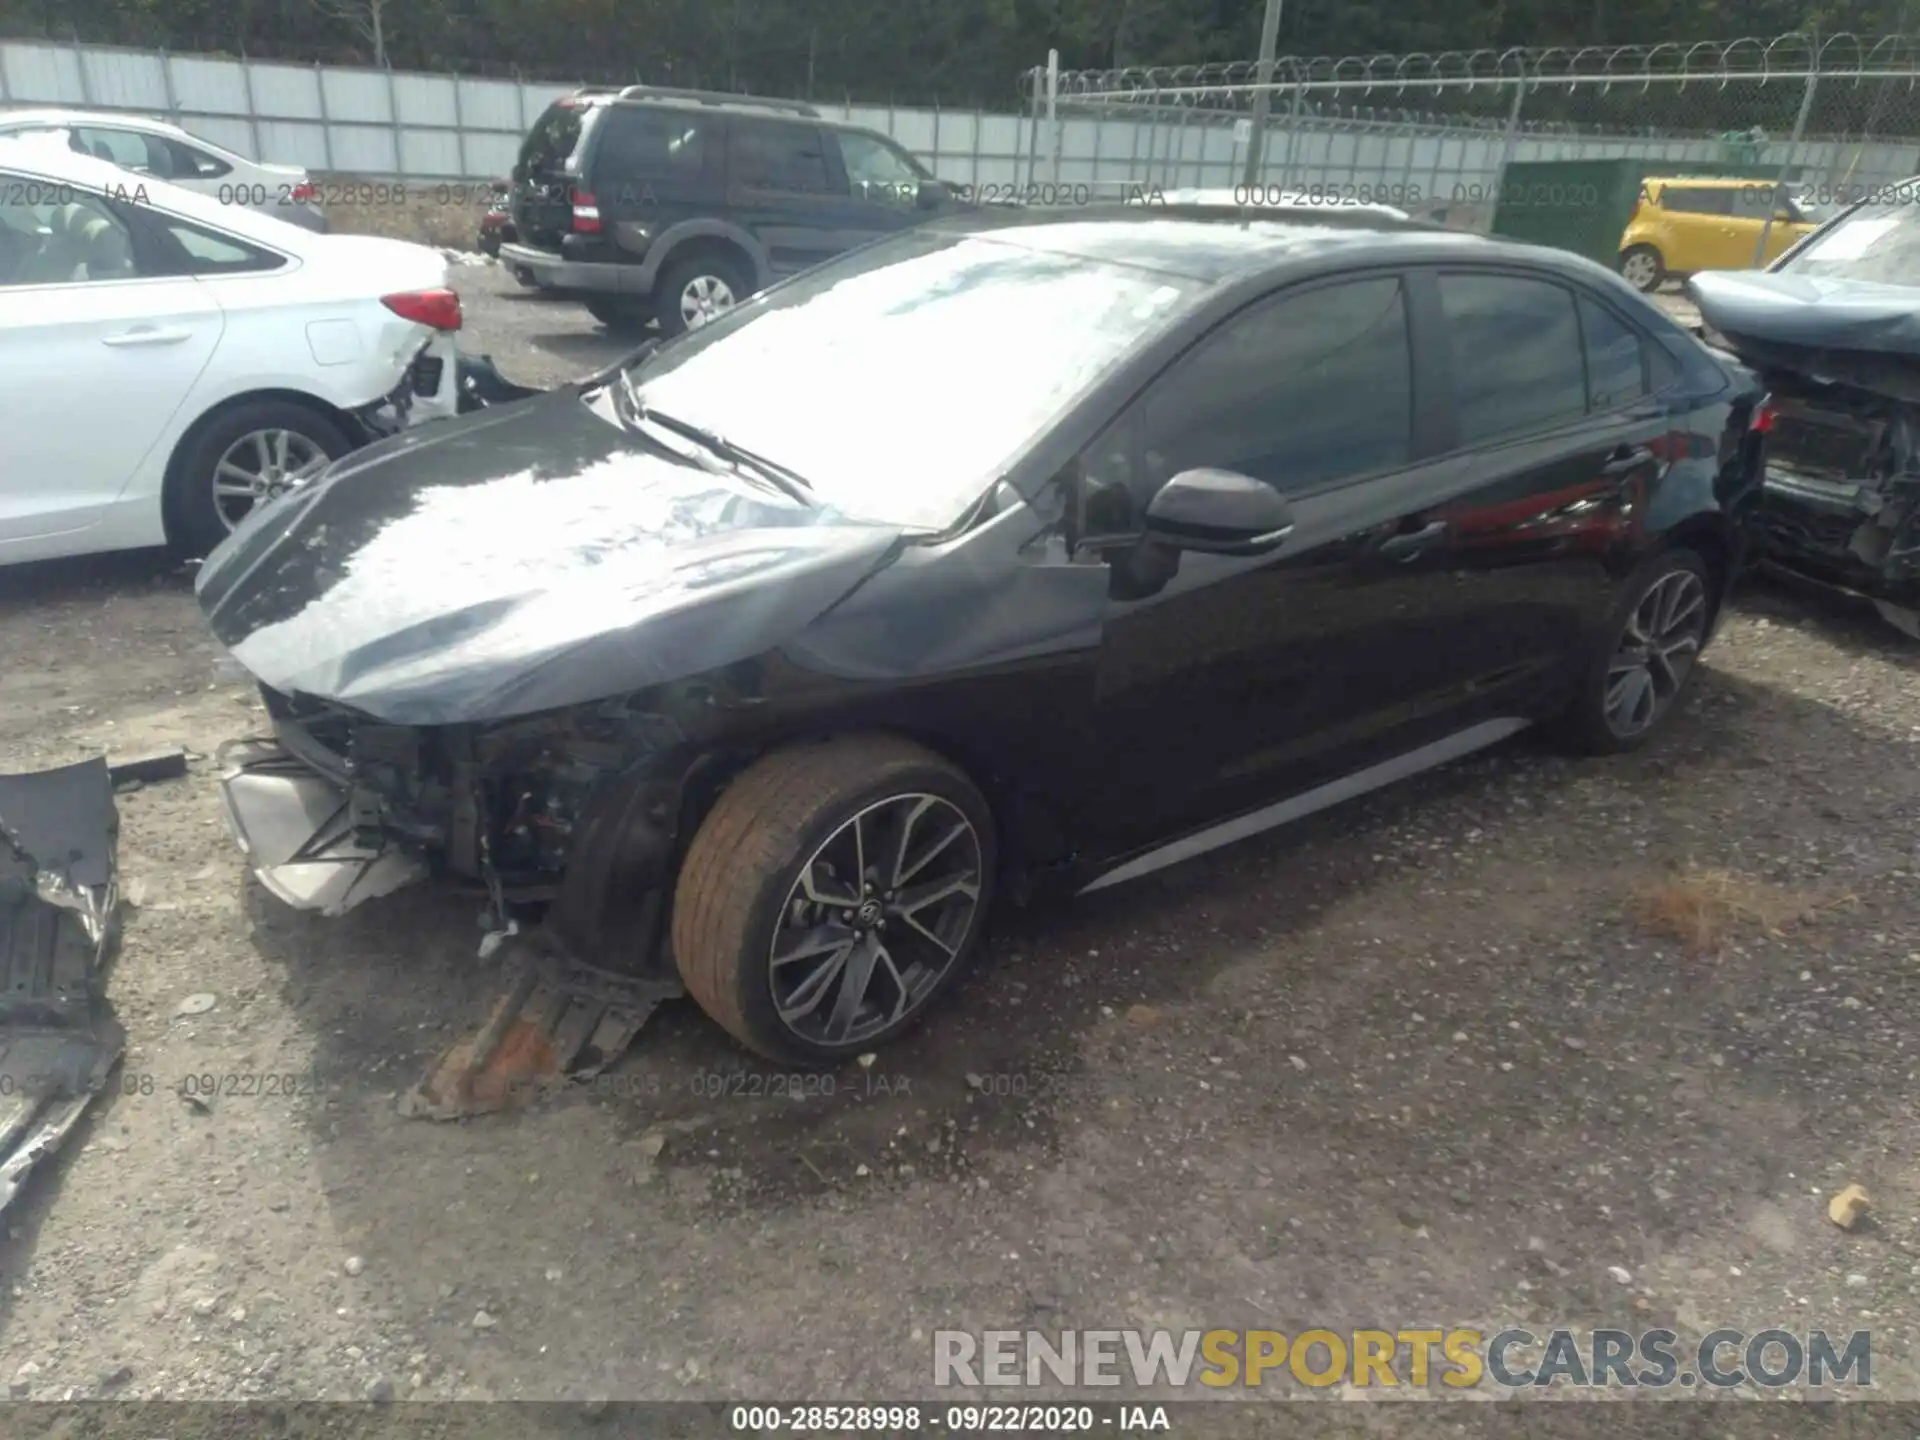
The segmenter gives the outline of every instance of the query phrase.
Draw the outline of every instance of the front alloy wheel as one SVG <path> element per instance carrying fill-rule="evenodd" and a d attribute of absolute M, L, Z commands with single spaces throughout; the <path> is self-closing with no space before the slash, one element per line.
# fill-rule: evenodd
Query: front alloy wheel
<path fill-rule="evenodd" d="M 788 895 L 769 951 L 769 977 L 779 1020 L 802 1040 L 830 1048 L 860 1043 L 915 1014 L 958 956 L 974 925 L 981 891 L 981 842 L 970 821 L 956 805 L 934 794 L 905 794 L 886 799 L 857 813 L 829 838 L 803 866 Z"/>
<path fill-rule="evenodd" d="M 330 462 L 330 456 L 314 440 L 303 434 L 285 429 L 261 429 L 244 434 L 229 445 L 216 464 L 212 480 L 215 511 L 229 532 L 235 528 L 260 504 L 278 497 L 303 482 L 315 478 Z"/>
<path fill-rule="evenodd" d="M 674 885 L 671 951 L 690 995 L 738 1040 L 762 1056 L 787 1064 L 825 1066 L 879 1049 L 917 1022 L 964 970 L 981 946 L 995 875 L 996 840 L 991 809 L 967 776 L 948 760 L 899 736 L 849 735 L 775 749 L 728 782 L 692 839 Z"/>
<path fill-rule="evenodd" d="M 1653 728 L 1677 699 L 1705 641 L 1708 610 L 1706 588 L 1700 576 L 1691 569 L 1675 569 L 1662 576 L 1649 588 L 1629 616 L 1609 669 L 1606 696 L 1606 723 L 1613 736 L 1630 742 Z"/>

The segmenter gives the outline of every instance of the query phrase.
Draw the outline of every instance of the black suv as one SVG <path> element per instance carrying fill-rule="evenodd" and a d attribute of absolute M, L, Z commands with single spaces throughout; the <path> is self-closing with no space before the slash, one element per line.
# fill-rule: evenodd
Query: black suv
<path fill-rule="evenodd" d="M 583 88 L 550 104 L 524 141 L 512 179 L 512 217 L 519 239 L 501 246 L 500 257 L 524 283 L 578 295 L 597 320 L 614 329 L 638 329 L 654 318 L 668 337 L 696 327 L 768 284 L 875 238 L 967 206 L 894 141 L 867 129 L 831 122 L 803 103 L 698 91 L 635 86 Z"/>

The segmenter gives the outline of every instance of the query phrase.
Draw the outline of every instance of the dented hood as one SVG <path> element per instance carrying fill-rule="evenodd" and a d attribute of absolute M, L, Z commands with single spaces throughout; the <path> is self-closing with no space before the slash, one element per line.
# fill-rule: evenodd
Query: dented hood
<path fill-rule="evenodd" d="M 1687 287 L 1705 322 L 1732 340 L 1745 339 L 1812 350 L 1838 350 L 1920 355 L 1920 288 L 1830 276 L 1761 272 L 1709 272 L 1694 276 Z"/>
<path fill-rule="evenodd" d="M 277 691 L 337 702 L 397 724 L 448 724 L 501 719 L 630 692 L 743 659 L 772 647 L 830 607 L 893 554 L 901 532 L 799 504 L 760 484 L 675 459 L 617 423 L 589 392 L 569 385 L 537 399 L 404 433 L 349 456 L 302 490 L 258 511 L 203 565 L 195 588 L 213 631 L 250 673 Z"/>

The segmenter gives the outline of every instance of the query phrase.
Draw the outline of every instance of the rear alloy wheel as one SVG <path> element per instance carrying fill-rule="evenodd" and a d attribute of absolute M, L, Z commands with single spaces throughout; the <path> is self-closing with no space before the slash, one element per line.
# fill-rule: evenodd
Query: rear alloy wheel
<path fill-rule="evenodd" d="M 267 428 L 248 432 L 232 442 L 216 464 L 213 480 L 214 504 L 226 529 L 231 532 L 259 505 L 318 475 L 332 460 L 316 440 L 299 431 L 282 428 Z"/>
<path fill-rule="evenodd" d="M 339 425 L 306 406 L 283 400 L 244 401 L 219 415 L 195 434 L 170 469 L 165 497 L 169 534 L 182 549 L 195 556 L 205 556 L 256 509 L 316 477 L 335 459 L 348 453 L 354 445 Z"/>
<path fill-rule="evenodd" d="M 1647 742 L 1670 719 L 1686 691 L 1707 638 L 1712 606 L 1711 581 L 1703 561 L 1690 550 L 1678 549 L 1665 553 L 1640 573 L 1609 630 L 1606 646 L 1589 668 L 1580 693 L 1566 717 L 1568 728 L 1582 749 L 1600 753 L 1629 751 Z"/>
<path fill-rule="evenodd" d="M 1667 275 L 1659 252 L 1650 246 L 1636 245 L 1623 252 L 1618 261 L 1619 274 L 1632 286 L 1643 293 L 1655 293 Z"/>
<path fill-rule="evenodd" d="M 937 755 L 892 737 L 861 737 L 775 752 L 745 772 L 725 791 L 693 841 L 677 884 L 673 922 L 674 953 L 689 991 L 714 1018 L 748 1047 L 781 1063 L 829 1064 L 875 1049 L 911 1027 L 964 968 L 978 948 L 991 895 L 996 843 L 988 807 L 964 775 Z"/>
<path fill-rule="evenodd" d="M 671 264 L 658 281 L 656 312 L 663 336 L 671 337 L 702 326 L 727 313 L 751 296 L 751 281 L 734 261 L 719 255 L 704 255 Z"/>

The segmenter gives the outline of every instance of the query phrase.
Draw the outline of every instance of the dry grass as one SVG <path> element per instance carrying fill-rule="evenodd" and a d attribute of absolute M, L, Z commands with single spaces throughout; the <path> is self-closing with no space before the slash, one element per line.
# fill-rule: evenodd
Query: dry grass
<path fill-rule="evenodd" d="M 1825 897 L 1726 870 L 1689 866 L 1676 874 L 1647 886 L 1636 895 L 1633 908 L 1639 921 L 1653 932 L 1679 941 L 1696 955 L 1718 954 L 1735 934 L 1759 932 L 1779 939 L 1819 918 L 1822 914 L 1853 902 L 1854 896 Z"/>

